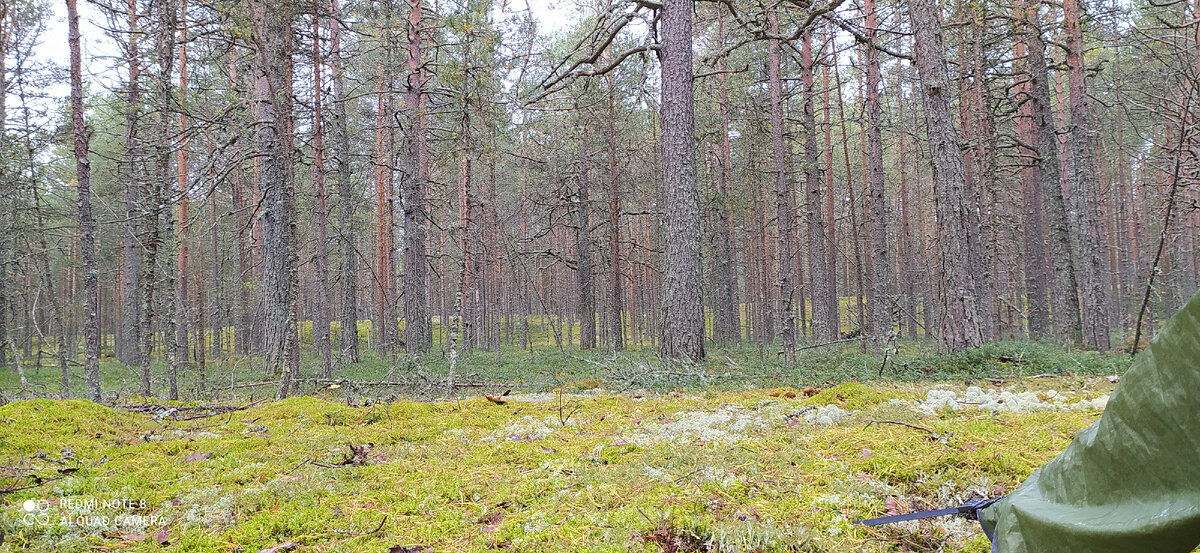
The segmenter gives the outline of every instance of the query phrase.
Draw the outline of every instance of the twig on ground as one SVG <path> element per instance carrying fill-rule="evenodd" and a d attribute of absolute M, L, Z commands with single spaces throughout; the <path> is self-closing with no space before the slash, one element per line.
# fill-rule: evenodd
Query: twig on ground
<path fill-rule="evenodd" d="M 242 405 L 208 405 L 182 406 L 176 407 L 151 403 L 141 404 L 118 405 L 114 407 L 127 411 L 152 415 L 154 420 L 163 419 L 170 419 L 174 421 L 186 421 L 206 418 L 248 409 L 264 402 L 267 398 L 262 399 Z"/>
<path fill-rule="evenodd" d="M 285 474 L 290 474 L 294 472 L 304 466 L 312 462 L 312 459 L 307 459 L 302 462 L 291 469 L 285 472 Z"/>
<path fill-rule="evenodd" d="M 854 338 L 849 338 L 836 340 L 834 341 L 811 345 L 795 348 L 795 351 L 801 351 L 839 344 L 842 343 L 861 341 L 859 337 Z"/>
<path fill-rule="evenodd" d="M 13 487 L 0 489 L 0 496 L 7 494 L 29 489 L 37 488 L 48 483 L 62 479 L 64 477 L 57 477 L 44 479 L 34 476 L 30 476 L 35 478 L 35 483 L 25 486 Z"/>
<path fill-rule="evenodd" d="M 334 530 L 339 534 L 350 536 L 364 536 L 374 534 L 380 531 L 388 519 L 388 515 L 385 515 L 377 526 L 372 530 L 364 532 L 353 532 L 337 529 Z"/>

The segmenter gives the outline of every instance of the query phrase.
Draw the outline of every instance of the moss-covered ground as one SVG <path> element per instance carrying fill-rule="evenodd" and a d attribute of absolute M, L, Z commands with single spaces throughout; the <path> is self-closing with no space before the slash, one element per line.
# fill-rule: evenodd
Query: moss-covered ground
<path fill-rule="evenodd" d="M 0 406 L 0 487 L 25 489 L 3 494 L 0 512 L 1 551 L 267 551 L 344 552 L 459 551 L 988 551 L 987 541 L 970 521 L 948 518 L 876 528 L 852 526 L 855 519 L 957 504 L 973 496 L 1003 494 L 1064 448 L 1075 433 L 1102 413 L 1081 403 L 1076 409 L 1005 411 L 922 407 L 930 389 L 943 387 L 964 395 L 968 385 L 1035 393 L 1049 404 L 1055 390 L 1070 403 L 1104 396 L 1114 385 L 1104 376 L 1077 375 L 1028 379 L 1037 368 L 990 365 L 968 380 L 951 372 L 939 382 L 901 382 L 906 374 L 925 375 L 927 366 L 913 353 L 888 381 L 831 383 L 791 375 L 779 387 L 702 385 L 671 390 L 585 381 L 586 373 L 552 376 L 572 383 L 518 390 L 499 405 L 480 396 L 500 389 L 471 389 L 456 400 L 372 402 L 342 394 L 343 388 L 314 388 L 311 395 L 190 420 L 175 420 L 179 413 L 130 412 L 119 405 L 146 400 L 121 397 L 115 409 L 80 400 L 27 399 Z M 754 382 L 769 385 L 777 375 L 766 374 Z"/>

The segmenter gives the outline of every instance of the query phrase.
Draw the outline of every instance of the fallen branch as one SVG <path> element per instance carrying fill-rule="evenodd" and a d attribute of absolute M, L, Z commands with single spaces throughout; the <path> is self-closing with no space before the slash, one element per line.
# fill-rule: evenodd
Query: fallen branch
<path fill-rule="evenodd" d="M 389 387 L 405 387 L 412 386 L 412 382 L 388 381 L 359 381 L 343 379 L 323 379 L 311 378 L 309 379 L 295 379 L 299 382 L 311 382 L 319 384 L 332 384 L 362 386 Z M 490 384 L 479 382 L 457 382 L 453 385 L 457 388 L 475 388 L 488 386 Z"/>
<path fill-rule="evenodd" d="M 334 529 L 339 534 L 350 536 L 362 536 L 374 534 L 379 532 L 388 519 L 388 515 L 385 515 L 377 526 L 372 530 L 364 532 L 353 532 L 346 530 Z"/>
<path fill-rule="evenodd" d="M 291 469 L 285 472 L 285 474 L 290 474 L 294 472 L 304 466 L 313 462 L 311 459 L 307 459 L 302 462 Z"/>
<path fill-rule="evenodd" d="M 802 351 L 812 349 L 849 342 L 857 342 L 861 340 L 861 337 L 854 337 L 852 338 L 846 338 L 824 343 L 795 348 L 795 351 Z"/>
<path fill-rule="evenodd" d="M 358 465 L 342 464 L 334 465 L 330 464 L 322 463 L 310 460 L 307 464 L 324 468 L 334 468 L 332 469 L 350 468 Z"/>
<path fill-rule="evenodd" d="M 162 418 L 168 418 L 175 421 L 185 421 L 211 417 L 243 410 L 262 404 L 268 398 L 264 398 L 244 405 L 219 405 L 171 406 L 151 403 L 139 404 L 118 405 L 114 407 L 127 411 L 140 413 Z"/>
<path fill-rule="evenodd" d="M 54 481 L 60 480 L 64 477 L 45 478 L 47 479 L 40 478 L 35 475 L 30 475 L 25 478 L 32 478 L 36 481 L 30 485 L 0 489 L 0 496 L 7 494 L 29 489 L 33 489 Z"/>

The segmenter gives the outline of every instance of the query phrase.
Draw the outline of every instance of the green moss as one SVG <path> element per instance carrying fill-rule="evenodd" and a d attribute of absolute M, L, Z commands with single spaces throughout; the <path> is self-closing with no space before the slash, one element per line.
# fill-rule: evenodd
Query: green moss
<path fill-rule="evenodd" d="M 849 382 L 824 389 L 810 399 L 809 403 L 816 405 L 834 404 L 844 409 L 851 410 L 858 410 L 881 403 L 886 403 L 887 399 L 907 397 L 904 393 L 898 390 L 889 390 L 883 387 L 875 387 L 867 386 L 858 382 Z"/>
<path fill-rule="evenodd" d="M 7 535 L 0 551 L 88 550 L 99 547 L 131 551 L 254 551 L 290 540 L 313 552 L 381 551 L 395 545 L 426 545 L 441 551 L 479 551 L 502 547 L 524 551 L 656 551 L 655 532 L 688 536 L 720 551 L 886 551 L 891 542 L 850 522 L 882 513 L 888 495 L 920 508 L 950 504 L 980 490 L 1011 489 L 1099 414 L 1092 411 L 992 415 L 970 411 L 928 415 L 889 400 L 922 398 L 929 385 L 848 383 L 828 387 L 814 398 L 785 398 L 779 390 L 714 391 L 703 394 L 564 395 L 539 404 L 516 396 L 499 406 L 480 398 L 432 403 L 404 401 L 360 407 L 309 397 L 263 404 L 227 415 L 183 422 L 155 422 L 143 415 L 117 411 L 82 401 L 28 401 L 0 407 L 0 433 L 8 462 L 56 478 L 62 447 L 72 448 L 82 470 L 49 484 L 4 496 L 0 524 Z M 62 500 L 87 496 L 145 501 L 137 513 L 163 519 L 145 528 L 116 528 L 97 533 L 23 526 L 19 521 L 21 501 L 47 497 Z M 982 541 L 970 527 L 937 521 L 932 531 L 948 552 L 979 551 Z M 823 428 L 786 418 L 806 405 L 828 403 L 861 413 Z M 726 440 L 687 439 L 668 443 L 674 423 L 684 420 L 720 425 Z M 1079 394 L 1105 386 L 1103 380 L 1064 379 L 1038 380 L 1035 385 Z M 928 432 L 899 425 L 870 423 L 871 419 L 905 421 L 947 437 L 938 442 Z M 165 527 L 170 540 L 165 547 L 146 537 Z M 370 445 L 353 464 L 352 446 Z M 30 458 L 40 448 L 53 460 Z M 921 536 L 892 536 L 904 542 Z"/>
<path fill-rule="evenodd" d="M 80 457 L 90 457 L 96 452 L 122 441 L 128 440 L 130 434 L 154 424 L 145 419 L 84 400 L 57 401 L 42 399 L 11 402 L 0 407 L 0 455 L 32 455 L 40 450 L 58 457 L 65 449 Z"/>

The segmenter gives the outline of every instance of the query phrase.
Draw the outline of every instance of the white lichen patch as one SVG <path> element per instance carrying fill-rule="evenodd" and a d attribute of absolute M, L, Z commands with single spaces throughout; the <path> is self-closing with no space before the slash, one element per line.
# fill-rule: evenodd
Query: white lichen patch
<path fill-rule="evenodd" d="M 1083 398 L 1077 399 L 1068 394 L 1053 390 L 1040 393 L 1028 391 L 1016 392 L 1009 390 L 983 389 L 976 386 L 970 386 L 960 395 L 953 390 L 945 389 L 929 389 L 924 400 L 915 402 L 915 409 L 926 414 L 932 414 L 945 409 L 956 411 L 966 409 L 976 409 L 988 412 L 1003 412 L 1012 413 L 1046 411 L 1081 410 L 1091 409 L 1102 410 L 1106 407 L 1108 395 L 1092 399 Z"/>
<path fill-rule="evenodd" d="M 761 434 L 765 430 L 786 426 L 798 417 L 798 406 L 792 403 L 768 401 L 753 407 L 731 404 L 712 410 L 681 411 L 661 422 L 648 422 L 633 429 L 622 440 L 642 447 L 666 444 L 708 443 L 729 444 Z M 805 422 L 822 426 L 836 424 L 854 413 L 832 405 L 801 413 Z"/>
<path fill-rule="evenodd" d="M 722 488 L 726 488 L 736 483 L 737 479 L 734 474 L 720 467 L 703 467 L 699 469 L 698 474 L 704 481 L 712 483 Z"/>
<path fill-rule="evenodd" d="M 643 469 L 643 474 L 647 477 L 653 480 L 665 482 L 670 482 L 672 479 L 665 470 L 656 467 L 646 466 Z"/>
<path fill-rule="evenodd" d="M 554 433 L 555 429 L 553 425 L 559 424 L 550 417 L 545 417 L 541 419 L 536 419 L 528 415 L 504 428 L 484 437 L 481 441 L 490 442 L 500 440 L 523 441 L 530 442 L 540 440 L 548 437 Z"/>
<path fill-rule="evenodd" d="M 235 499 L 232 495 L 222 493 L 222 486 L 195 488 L 181 497 L 178 506 L 173 506 L 172 502 L 167 502 L 164 506 L 163 512 L 174 511 L 182 514 L 182 521 L 184 525 L 204 528 L 213 528 L 223 526 L 232 522 L 235 516 L 234 509 Z"/>
<path fill-rule="evenodd" d="M 580 393 L 566 393 L 542 392 L 523 394 L 515 394 L 507 396 L 504 399 L 509 402 L 516 402 L 533 403 L 538 404 L 555 402 L 561 400 L 567 400 L 590 399 L 606 393 L 599 389 L 593 389 L 591 390 L 586 390 Z"/>
<path fill-rule="evenodd" d="M 806 414 L 804 419 L 808 422 L 824 427 L 831 426 L 838 423 L 851 414 L 851 412 L 844 410 L 833 404 L 828 404 Z"/>
<path fill-rule="evenodd" d="M 218 438 L 219 434 L 204 430 L 197 431 L 181 430 L 174 430 L 169 433 L 168 437 L 159 439 L 183 439 L 194 440 Z"/>

